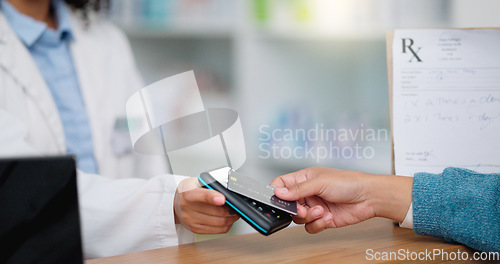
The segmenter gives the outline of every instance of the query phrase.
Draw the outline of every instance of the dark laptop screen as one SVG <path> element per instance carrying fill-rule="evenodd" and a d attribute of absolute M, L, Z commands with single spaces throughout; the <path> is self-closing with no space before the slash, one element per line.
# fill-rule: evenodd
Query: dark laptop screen
<path fill-rule="evenodd" d="M 82 263 L 81 239 L 80 232 L 75 163 L 72 157 L 39 157 L 38 158 L 0 159 L 0 263 Z"/>

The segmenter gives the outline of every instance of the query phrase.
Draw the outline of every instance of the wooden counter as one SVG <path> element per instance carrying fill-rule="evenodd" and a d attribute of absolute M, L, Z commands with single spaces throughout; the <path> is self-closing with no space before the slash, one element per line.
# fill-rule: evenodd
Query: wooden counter
<path fill-rule="evenodd" d="M 396 227 L 391 220 L 375 218 L 356 225 L 337 229 L 330 229 L 314 235 L 308 234 L 302 226 L 293 227 L 282 230 L 268 237 L 256 233 L 222 238 L 195 243 L 152 250 L 86 261 L 86 264 L 137 263 L 145 264 L 152 263 L 243 263 L 251 264 L 258 263 L 359 263 L 363 262 L 374 263 L 407 263 L 401 259 L 383 260 L 368 260 L 378 254 L 378 258 L 382 258 L 382 254 L 396 253 L 400 251 L 419 252 L 438 250 L 444 250 L 444 252 L 467 252 L 472 258 L 473 250 L 462 245 L 451 244 L 435 238 L 415 235 L 412 230 Z M 447 262 L 439 257 L 434 263 Z M 372 253 L 367 255 L 367 250 Z"/>

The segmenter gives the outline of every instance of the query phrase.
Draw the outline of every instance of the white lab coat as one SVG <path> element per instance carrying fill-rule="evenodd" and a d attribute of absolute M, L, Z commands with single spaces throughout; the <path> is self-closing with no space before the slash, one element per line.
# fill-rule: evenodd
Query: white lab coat
<path fill-rule="evenodd" d="M 78 171 L 78 185 L 85 258 L 101 257 L 192 242 L 195 236 L 182 227 L 175 225 L 173 215 L 173 197 L 180 178 L 165 174 L 147 180 L 138 178 L 116 180 L 111 178 L 146 177 L 151 176 L 153 166 L 149 163 L 154 157 L 142 157 L 126 150 L 127 148 L 113 146 L 115 137 L 124 132 L 114 129 L 115 121 L 125 119 L 125 102 L 131 94 L 142 86 L 140 77 L 135 67 L 131 51 L 124 34 L 111 24 L 105 21 L 92 20 L 89 28 L 85 29 L 81 20 L 73 13 L 72 25 L 75 41 L 70 45 L 90 123 L 95 153 L 100 173 L 105 176 L 85 174 Z M 48 88 L 29 52 L 10 27 L 0 12 L 0 156 L 53 155 L 65 154 L 66 150 L 63 128 L 58 111 Z"/>

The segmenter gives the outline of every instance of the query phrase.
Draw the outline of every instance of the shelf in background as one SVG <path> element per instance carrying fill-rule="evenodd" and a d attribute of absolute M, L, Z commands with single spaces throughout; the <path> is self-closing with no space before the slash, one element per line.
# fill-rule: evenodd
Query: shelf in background
<path fill-rule="evenodd" d="M 256 29 L 254 33 L 265 39 L 276 40 L 322 41 L 341 41 L 345 40 L 358 41 L 385 41 L 385 30 L 381 29 L 368 29 L 356 28 L 348 30 L 342 30 L 326 32 L 322 32 L 304 29 L 284 30 L 261 28 L 263 29 Z"/>
<path fill-rule="evenodd" d="M 126 33 L 126 35 L 132 38 L 155 38 L 159 39 L 178 38 L 185 38 L 187 39 L 192 38 L 215 39 L 232 39 L 235 35 L 235 29 L 230 26 L 213 25 L 213 26 L 208 25 L 198 26 L 173 26 L 153 25 L 147 24 L 127 25 L 119 23 L 114 23 Z"/>
<path fill-rule="evenodd" d="M 130 38 L 148 38 L 167 39 L 171 38 L 176 39 L 184 38 L 188 39 L 190 38 L 194 39 L 198 38 L 205 39 L 233 39 L 237 37 L 237 29 L 231 27 L 217 26 L 160 26 L 138 25 L 131 26 L 116 23 Z M 359 30 L 330 32 L 326 33 L 309 31 L 293 30 L 284 31 L 284 30 L 257 29 L 250 33 L 262 39 L 274 40 L 307 41 L 385 41 L 385 30 Z"/>

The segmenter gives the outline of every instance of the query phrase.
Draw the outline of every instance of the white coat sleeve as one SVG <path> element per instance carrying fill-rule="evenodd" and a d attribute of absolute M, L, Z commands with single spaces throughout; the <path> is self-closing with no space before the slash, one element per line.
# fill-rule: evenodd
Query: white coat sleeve
<path fill-rule="evenodd" d="M 194 234 L 174 224 L 173 209 L 173 200 L 177 184 L 181 178 L 173 175 L 164 175 L 155 177 L 149 180 L 139 179 L 127 179 L 115 180 L 97 175 L 87 174 L 78 172 L 78 186 L 84 254 L 86 258 L 102 257 L 149 249 L 175 245 L 179 244 L 178 231 L 183 233 L 182 243 L 194 242 Z M 2 129 L 0 133 L 0 157 L 26 156 L 40 155 L 25 142 L 26 128 L 20 121 L 4 110 L 0 109 L 0 125 Z"/>
<path fill-rule="evenodd" d="M 166 175 L 158 176 L 148 180 L 134 178 L 115 180 L 104 177 L 79 172 L 78 182 L 85 257 L 90 258 L 108 256 L 180 244 L 176 225 L 174 224 L 173 201 L 176 189 L 176 183 L 173 175 Z M 190 233 L 191 240 L 186 241 L 188 231 L 181 228 L 183 242 L 194 242 L 194 234 Z"/>

